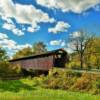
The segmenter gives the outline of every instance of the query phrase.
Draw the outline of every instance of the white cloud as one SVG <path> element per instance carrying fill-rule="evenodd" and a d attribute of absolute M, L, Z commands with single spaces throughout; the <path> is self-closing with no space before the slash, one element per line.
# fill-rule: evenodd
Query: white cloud
<path fill-rule="evenodd" d="M 15 25 L 14 24 L 4 23 L 2 27 L 5 29 L 10 30 L 14 29 L 15 27 Z"/>
<path fill-rule="evenodd" d="M 35 27 L 37 28 L 29 27 L 28 26 L 27 31 L 30 32 L 34 32 L 40 29 L 40 26 Z"/>
<path fill-rule="evenodd" d="M 72 39 L 84 37 L 85 37 L 89 36 L 84 32 L 77 31 L 72 33 L 71 32 L 70 36 Z"/>
<path fill-rule="evenodd" d="M 65 41 L 62 41 L 61 44 L 62 48 L 63 47 L 66 45 Z"/>
<path fill-rule="evenodd" d="M 97 5 L 93 8 L 97 11 L 100 11 L 100 5 Z"/>
<path fill-rule="evenodd" d="M 23 33 L 20 29 L 16 28 L 17 27 L 13 24 L 15 23 L 4 23 L 2 27 L 5 29 L 12 31 L 13 33 L 14 34 L 18 36 L 20 36 L 24 35 L 24 31 Z"/>
<path fill-rule="evenodd" d="M 12 31 L 15 35 L 20 36 L 24 35 L 24 32 L 23 32 L 17 28 L 13 29 Z"/>
<path fill-rule="evenodd" d="M 0 33 L 0 40 L 7 39 L 8 37 L 6 34 Z"/>
<path fill-rule="evenodd" d="M 30 44 L 20 45 L 17 44 L 17 43 L 12 47 L 14 48 L 10 48 L 15 52 L 18 52 L 16 51 L 23 49 L 21 48 L 32 47 Z"/>
<path fill-rule="evenodd" d="M 16 42 L 7 38 L 7 39 L 0 40 L 0 45 L 2 45 L 2 46 L 10 49 L 14 47 L 16 44 Z"/>
<path fill-rule="evenodd" d="M 26 29 L 23 25 L 22 30 L 23 31 L 27 30 Z"/>
<path fill-rule="evenodd" d="M 71 34 L 72 38 L 77 38 L 81 36 L 82 35 L 81 32 L 74 32 Z"/>
<path fill-rule="evenodd" d="M 58 21 L 56 25 L 54 26 L 56 27 L 50 28 L 49 27 L 48 31 L 53 33 L 56 34 L 59 32 L 66 32 L 67 30 L 70 26 L 69 24 L 62 21 Z"/>
<path fill-rule="evenodd" d="M 17 44 L 14 40 L 9 39 L 9 38 L 6 34 L 2 33 L 0 33 L 0 46 L 4 47 L 7 51 L 8 55 L 12 56 L 12 54 L 13 54 L 19 50 L 26 47 L 31 47 L 31 45 L 29 44 L 22 45 L 21 43 L 21 45 Z"/>
<path fill-rule="evenodd" d="M 63 46 L 61 47 L 65 46 L 65 41 L 61 40 L 52 40 L 51 42 L 50 40 L 50 45 L 55 46 Z"/>
<path fill-rule="evenodd" d="M 73 52 L 72 49 L 68 48 L 64 48 L 68 53 L 72 53 Z"/>
<path fill-rule="evenodd" d="M 1 20 L 3 20 L 10 24 L 14 24 L 13 23 L 12 19 L 5 16 L 0 17 L 3 19 Z"/>
<path fill-rule="evenodd" d="M 20 36 L 24 35 L 24 32 L 20 29 L 18 29 L 11 19 L 12 18 L 8 18 L 3 16 L 2 18 L 5 22 L 2 27 L 2 28 L 12 31 L 13 33 L 14 34 L 18 36 Z"/>
<path fill-rule="evenodd" d="M 35 8 L 33 5 L 29 5 L 15 4 L 11 1 L 13 0 L 0 0 L 0 15 L 3 16 L 10 18 L 15 18 L 17 22 L 17 23 L 24 24 L 30 24 L 35 31 L 36 31 L 35 28 L 36 30 L 38 26 L 39 28 L 38 23 L 44 22 L 42 23 L 48 23 L 46 22 L 52 23 L 56 20 L 54 18 L 50 18 L 48 14 L 39 9 Z"/>
<path fill-rule="evenodd" d="M 62 40 L 52 40 L 51 42 L 50 40 L 50 45 L 60 45 L 61 41 Z"/>
<path fill-rule="evenodd" d="M 60 9 L 64 12 L 71 11 L 77 13 L 81 13 L 86 10 L 90 8 L 95 6 L 96 5 L 100 3 L 100 0 L 37 0 L 37 3 L 43 6 L 47 7 L 51 9 L 52 8 Z"/>

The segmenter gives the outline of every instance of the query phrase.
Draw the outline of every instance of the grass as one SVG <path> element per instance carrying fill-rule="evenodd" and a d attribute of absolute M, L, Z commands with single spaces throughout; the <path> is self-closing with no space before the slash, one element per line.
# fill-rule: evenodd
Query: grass
<path fill-rule="evenodd" d="M 100 100 L 100 96 L 98 95 L 94 95 L 82 93 L 76 92 L 70 92 L 69 91 L 57 90 L 45 89 L 38 87 L 36 87 L 32 84 L 34 84 L 34 81 L 33 80 L 25 79 L 21 79 L 23 80 L 9 81 L 0 81 L 0 100 Z"/>

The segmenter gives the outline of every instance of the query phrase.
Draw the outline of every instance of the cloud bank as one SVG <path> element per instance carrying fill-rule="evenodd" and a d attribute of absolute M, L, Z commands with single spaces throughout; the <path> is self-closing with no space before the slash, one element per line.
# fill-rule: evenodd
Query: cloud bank
<path fill-rule="evenodd" d="M 38 24 L 42 22 L 43 23 L 52 23 L 56 20 L 54 18 L 50 18 L 48 14 L 39 9 L 38 10 L 35 6 L 31 5 L 27 5 L 17 4 L 19 3 L 14 4 L 12 0 L 0 0 L 0 16 L 3 16 L 1 17 L 5 16 L 6 20 L 7 18 L 11 19 L 9 18 L 13 18 L 18 22 L 16 23 L 23 24 L 27 24 L 31 25 L 31 29 L 32 27 L 31 31 L 33 32 L 38 30 L 39 29 L 39 25 Z M 16 30 L 13 32 L 17 31 L 19 30 Z M 30 32 L 30 29 L 29 30 Z"/>
<path fill-rule="evenodd" d="M 81 13 L 86 10 L 90 8 L 96 6 L 94 5 L 100 4 L 100 0 L 37 0 L 37 2 L 38 4 L 49 8 L 52 9 L 57 8 L 55 9 L 60 9 L 64 12 L 72 11 L 73 12 L 77 13 Z"/>

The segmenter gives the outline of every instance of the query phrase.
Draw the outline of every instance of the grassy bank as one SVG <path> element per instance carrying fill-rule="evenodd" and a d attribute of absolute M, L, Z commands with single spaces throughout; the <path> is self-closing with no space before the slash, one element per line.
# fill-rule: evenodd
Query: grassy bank
<path fill-rule="evenodd" d="M 22 79 L 24 80 L 8 81 L 0 81 L 0 100 L 100 100 L 100 96 L 96 95 L 87 94 L 83 93 L 76 92 L 72 92 L 60 90 L 42 89 L 44 88 L 36 87 L 34 85 L 34 81 L 32 80 L 26 79 Z"/>

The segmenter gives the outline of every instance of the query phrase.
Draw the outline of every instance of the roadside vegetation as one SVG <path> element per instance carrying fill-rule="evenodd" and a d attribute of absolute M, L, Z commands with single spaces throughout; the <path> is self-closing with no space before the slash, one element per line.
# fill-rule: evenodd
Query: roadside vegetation
<path fill-rule="evenodd" d="M 78 72 L 74 72 L 70 70 L 69 71 L 67 70 L 55 69 L 48 72 L 50 73 L 46 76 L 42 75 L 39 77 L 35 77 L 33 78 L 34 82 L 35 87 L 36 86 L 39 86 L 43 88 L 49 89 L 64 90 L 69 91 L 80 92 L 93 94 L 98 95 L 100 95 L 100 74 L 96 74 L 96 73 L 93 74 L 85 72 L 83 73 Z"/>

